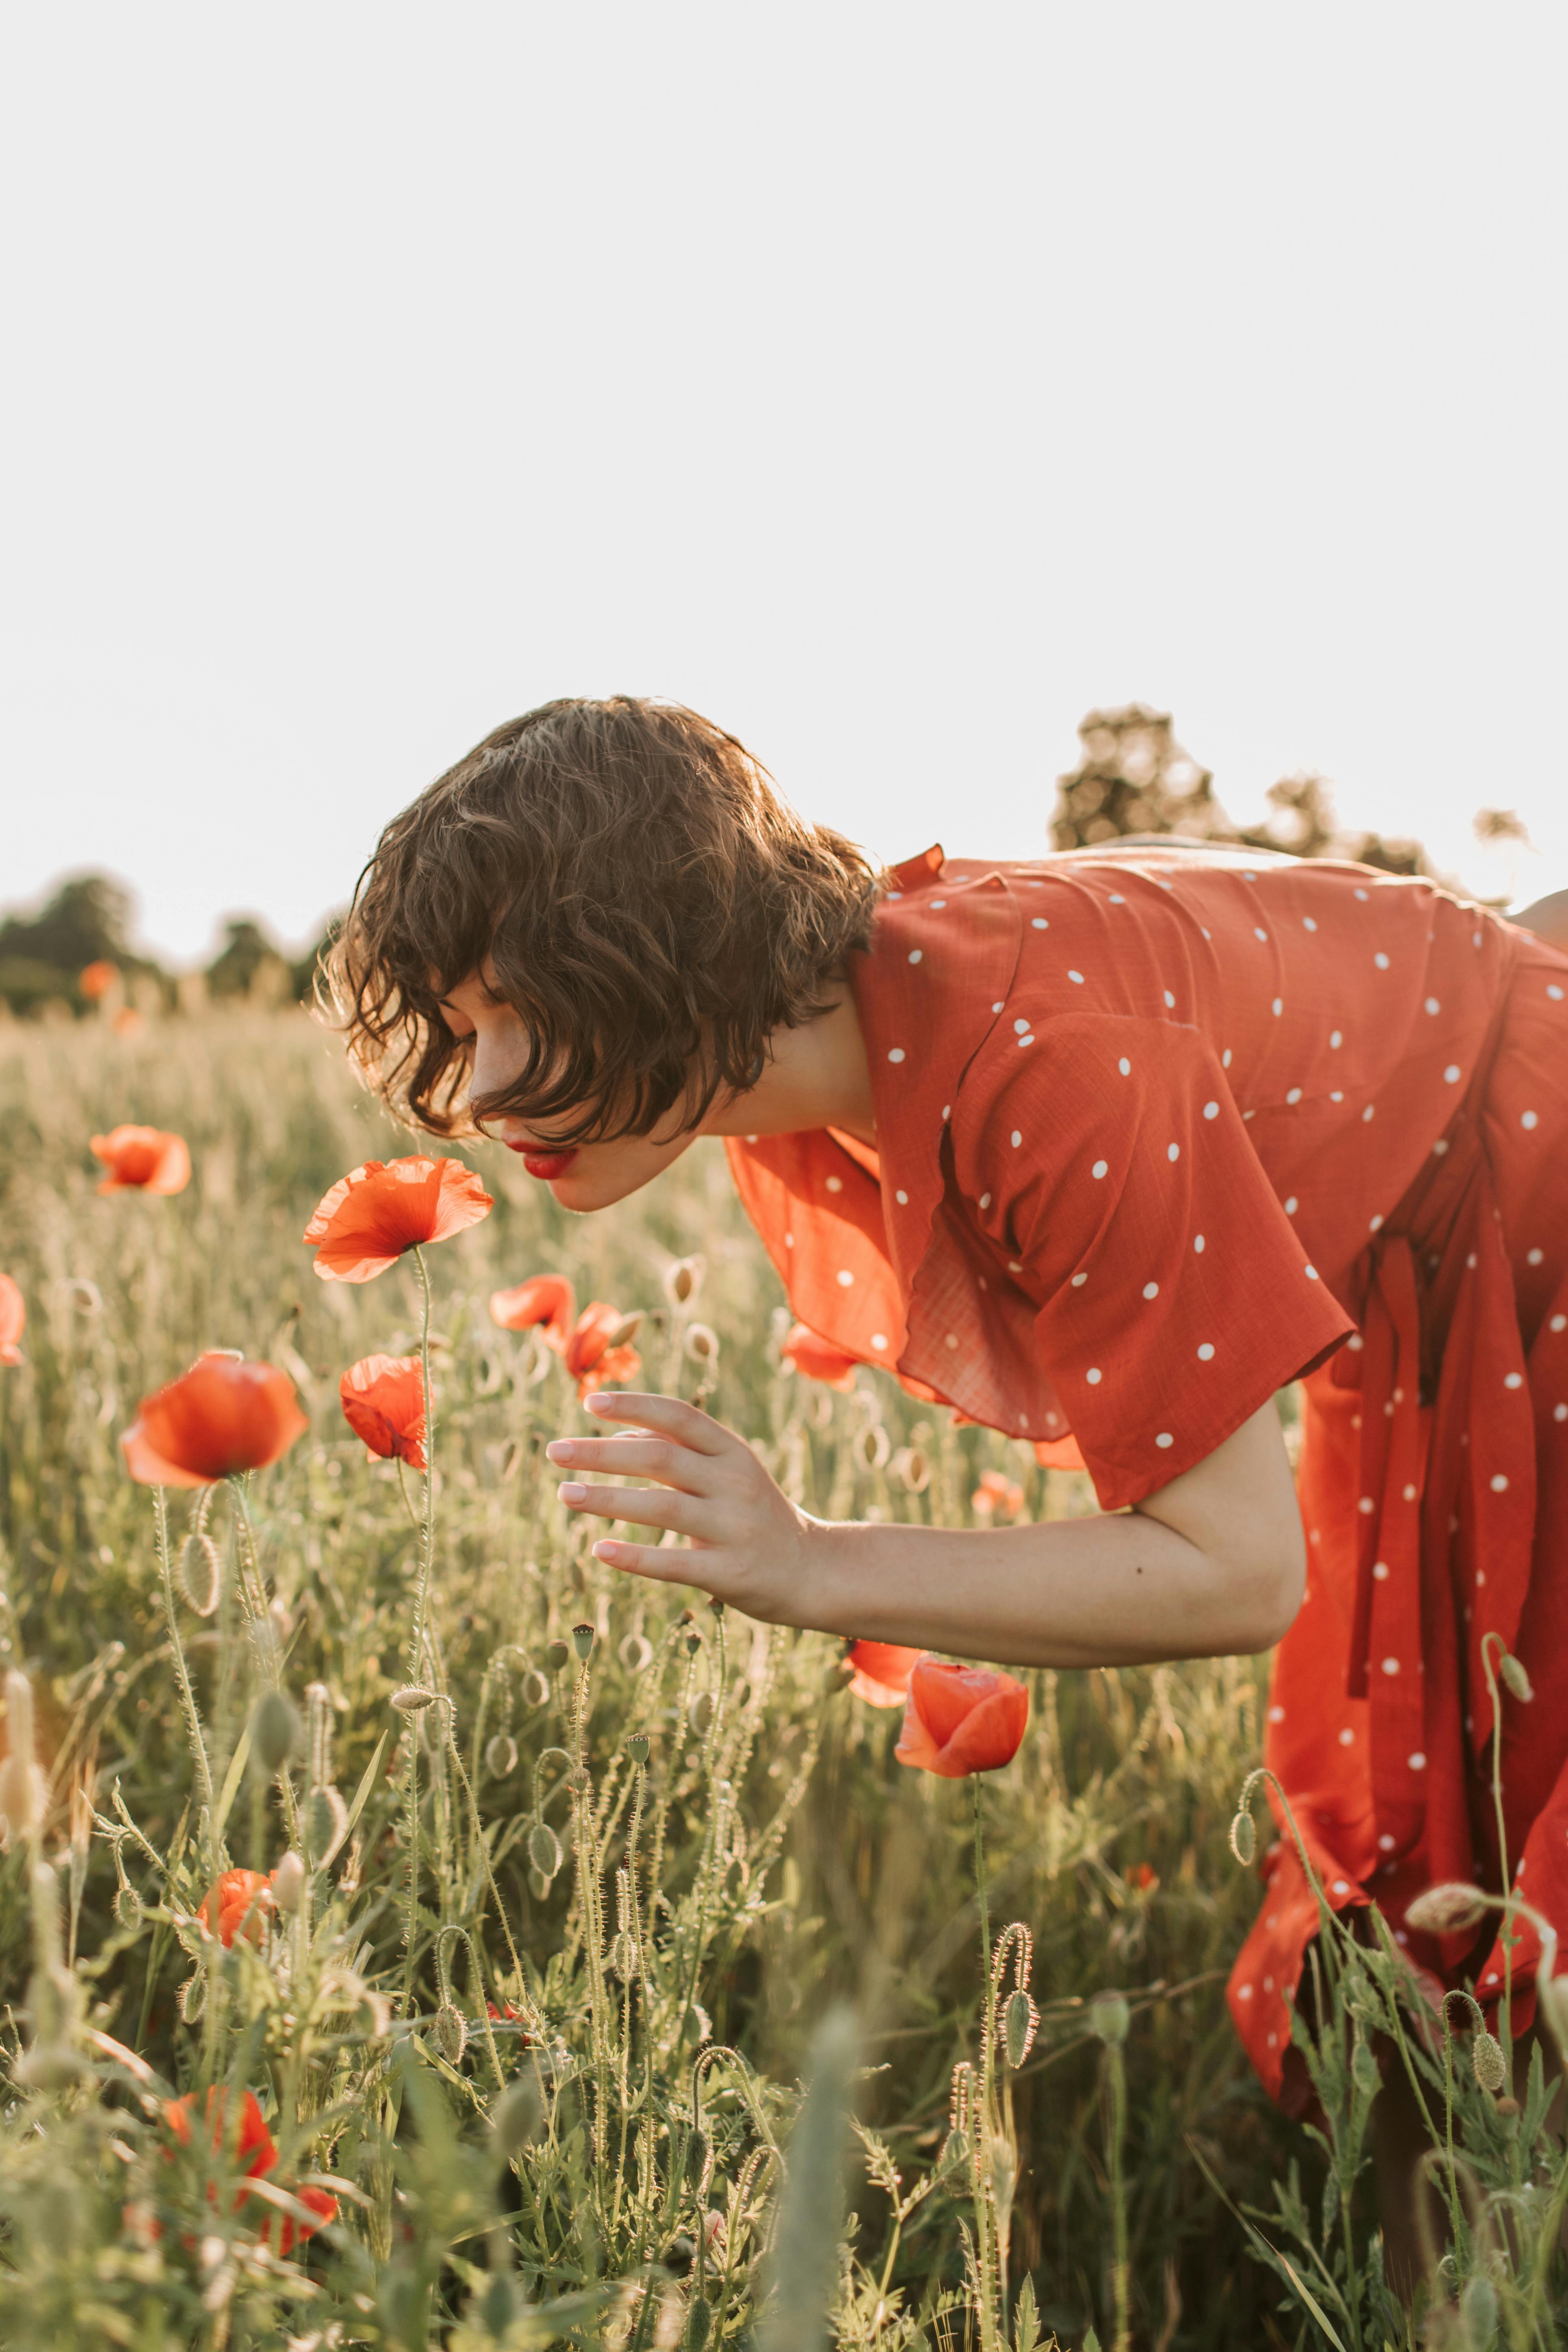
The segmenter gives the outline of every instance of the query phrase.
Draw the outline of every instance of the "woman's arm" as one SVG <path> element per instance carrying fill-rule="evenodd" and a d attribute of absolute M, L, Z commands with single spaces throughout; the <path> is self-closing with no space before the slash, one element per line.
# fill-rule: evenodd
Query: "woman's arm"
<path fill-rule="evenodd" d="M 689 1549 L 601 1539 L 594 1549 L 612 1565 L 666 1581 L 697 1584 L 754 1618 L 1005 1664 L 1077 1667 L 1257 1652 L 1279 1639 L 1299 1609 L 1306 1573 L 1304 1535 L 1277 1409 L 1270 1400 L 1207 1458 L 1130 1511 L 992 1531 L 818 1521 L 789 1503 L 747 1444 L 695 1408 L 661 1396 L 620 1394 L 589 1399 L 599 1418 L 628 1423 L 636 1435 L 552 1442 L 546 1452 L 557 1465 L 657 1479 L 655 1489 L 565 1483 L 559 1491 L 568 1508 L 679 1533 Z"/>

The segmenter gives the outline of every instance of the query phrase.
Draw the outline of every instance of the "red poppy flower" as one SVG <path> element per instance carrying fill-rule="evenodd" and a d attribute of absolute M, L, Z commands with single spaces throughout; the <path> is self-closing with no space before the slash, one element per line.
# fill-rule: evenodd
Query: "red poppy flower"
<path fill-rule="evenodd" d="M 337 2200 L 327 2191 L 310 2184 L 289 2189 L 289 2193 L 314 2217 L 305 2221 L 270 2209 L 260 2225 L 258 2235 L 282 2257 L 337 2215 Z M 270 2176 L 279 2154 L 253 2092 L 244 2092 L 236 2158 L 247 2177 L 254 2179 Z M 196 2095 L 193 2093 L 164 2105 L 163 2115 L 171 2130 L 184 2147 L 191 2147 L 191 2116 Z M 208 2089 L 204 2106 L 215 2154 L 224 2146 L 226 2095 L 223 2090 Z M 247 2193 L 242 2187 L 233 2201 L 237 2210 L 246 2200 Z M 216 2203 L 216 2183 L 208 2182 L 208 2200 Z"/>
<path fill-rule="evenodd" d="M 1028 1695 L 1023 1684 L 995 1670 L 949 1664 L 923 1657 L 911 1671 L 904 1725 L 895 1752 L 899 1761 L 944 1777 L 956 1778 L 1002 1768 L 1013 1759 L 1022 1740 L 1028 1712 Z"/>
<path fill-rule="evenodd" d="M 625 1343 L 640 1326 L 640 1315 L 629 1316 L 607 1302 L 594 1301 L 584 1310 L 564 1343 L 562 1355 L 568 1373 L 577 1381 L 580 1397 L 598 1389 L 613 1389 L 632 1382 L 640 1370 L 641 1359 L 636 1350 Z"/>
<path fill-rule="evenodd" d="M 90 1002 L 97 1002 L 108 993 L 118 976 L 117 967 L 110 961 L 100 959 L 91 961 L 82 969 L 79 976 L 79 987 L 82 995 Z"/>
<path fill-rule="evenodd" d="M 783 1343 L 782 1355 L 799 1373 L 846 1392 L 853 1390 L 859 1360 L 847 1354 L 797 1321 Z"/>
<path fill-rule="evenodd" d="M 1015 1517 L 1024 1506 L 1025 1498 L 1022 1486 L 996 1471 L 989 1470 L 982 1472 L 976 1490 L 972 1496 L 972 1508 L 976 1517 L 988 1518 L 994 1517 Z"/>
<path fill-rule="evenodd" d="M 188 1147 L 181 1136 L 146 1127 L 121 1124 L 106 1136 L 94 1136 L 89 1139 L 91 1150 L 109 1171 L 97 1188 L 101 1195 L 123 1189 L 136 1189 L 153 1194 L 171 1195 L 181 1192 L 189 1182 L 192 1171 Z"/>
<path fill-rule="evenodd" d="M 18 1344 L 26 1322 L 26 1304 L 21 1290 L 10 1276 L 0 1273 L 0 1366 L 17 1367 L 25 1361 Z"/>
<path fill-rule="evenodd" d="M 320 1202 L 302 1239 L 318 1248 L 314 1272 L 322 1278 L 363 1283 L 385 1271 L 409 1247 L 448 1238 L 478 1222 L 494 1204 L 477 1176 L 455 1159 L 415 1156 L 386 1163 L 368 1161 L 335 1184 Z"/>
<path fill-rule="evenodd" d="M 573 1284 L 560 1275 L 543 1275 L 530 1278 L 510 1289 L 492 1293 L 489 1306 L 493 1321 L 502 1328 L 516 1331 L 542 1326 L 547 1341 L 558 1349 L 563 1349 L 574 1320 L 575 1304 Z"/>
<path fill-rule="evenodd" d="M 132 1477 L 147 1485 L 196 1486 L 277 1461 L 309 1426 L 290 1381 L 278 1369 L 213 1351 L 203 1355 L 187 1373 L 142 1402 L 136 1420 L 120 1440 Z"/>
<path fill-rule="evenodd" d="M 426 1418 L 421 1364 L 417 1358 L 394 1359 L 378 1354 L 355 1363 L 342 1376 L 339 1388 L 342 1412 L 351 1427 L 364 1442 L 372 1457 L 402 1459 L 419 1471 L 427 1467 L 425 1451 Z"/>
<path fill-rule="evenodd" d="M 1033 1449 L 1037 1462 L 1047 1468 L 1081 1472 L 1087 1468 L 1075 1437 L 1070 1434 L 1063 1438 L 1036 1442 Z"/>
<path fill-rule="evenodd" d="M 1133 1865 L 1123 1874 L 1128 1883 L 1142 1892 L 1151 1892 L 1160 1885 L 1159 1875 L 1146 1860 Z"/>
<path fill-rule="evenodd" d="M 247 1941 L 259 1946 L 263 1938 L 265 1916 L 276 1907 L 271 1880 L 265 1874 L 249 1869 L 233 1869 L 222 1874 L 199 1907 L 197 1915 L 209 1934 L 216 1932 L 223 1948 L 231 1948 L 237 1934 Z"/>
<path fill-rule="evenodd" d="M 866 1641 L 856 1641 L 847 1654 L 848 1663 L 856 1669 L 849 1686 L 851 1693 L 874 1707 L 893 1707 L 906 1704 L 911 1670 L 925 1653 L 914 1648 Z"/>
<path fill-rule="evenodd" d="M 277 2159 L 277 2149 L 254 2093 L 247 2089 L 243 2095 L 240 2122 L 235 2158 L 248 2177 L 267 2175 Z M 164 2105 L 164 2119 L 184 2147 L 192 2145 L 191 2118 L 197 2095 L 193 2092 Z M 226 2137 L 226 2092 L 210 2086 L 205 2095 L 204 2112 L 210 2129 L 210 2141 L 215 2153 L 224 2147 Z M 253 1877 L 257 1874 L 230 1874 Z"/>

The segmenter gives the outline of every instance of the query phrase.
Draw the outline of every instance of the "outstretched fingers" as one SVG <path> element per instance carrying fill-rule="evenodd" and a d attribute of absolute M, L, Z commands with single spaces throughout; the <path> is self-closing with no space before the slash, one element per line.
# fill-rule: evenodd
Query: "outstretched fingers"
<path fill-rule="evenodd" d="M 704 1455 L 719 1456 L 741 1444 L 741 1441 L 706 1412 L 678 1399 L 649 1392 L 595 1391 L 584 1398 L 585 1408 L 598 1418 L 647 1429 Z"/>

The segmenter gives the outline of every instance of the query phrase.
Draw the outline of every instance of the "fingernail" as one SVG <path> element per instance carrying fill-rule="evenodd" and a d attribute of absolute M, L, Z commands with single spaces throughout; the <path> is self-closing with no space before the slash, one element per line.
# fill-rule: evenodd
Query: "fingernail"
<path fill-rule="evenodd" d="M 553 1462 L 561 1463 L 572 1461 L 574 1455 L 574 1447 L 570 1442 L 558 1440 L 550 1442 L 546 1448 L 547 1458 Z"/>
<path fill-rule="evenodd" d="M 586 1485 L 574 1482 L 565 1482 L 558 1489 L 559 1499 L 567 1504 L 578 1504 L 586 1499 L 589 1490 Z"/>

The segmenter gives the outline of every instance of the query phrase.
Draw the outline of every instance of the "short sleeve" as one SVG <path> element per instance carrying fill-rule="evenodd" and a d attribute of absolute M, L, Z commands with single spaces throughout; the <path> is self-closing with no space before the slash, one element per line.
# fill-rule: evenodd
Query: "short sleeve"
<path fill-rule="evenodd" d="M 1042 1022 L 1026 1048 L 998 1026 L 971 1066 L 953 1108 L 953 1166 L 962 1195 L 1034 1303 L 1037 1354 L 1076 1438 L 1102 1507 L 1112 1510 L 1142 1499 L 1204 1459 L 1280 1388 L 1322 1363 L 1355 1328 L 1308 1259 L 1255 1151 L 1215 1050 L 1196 1028 L 1139 1016 L 1086 1014 Z"/>

